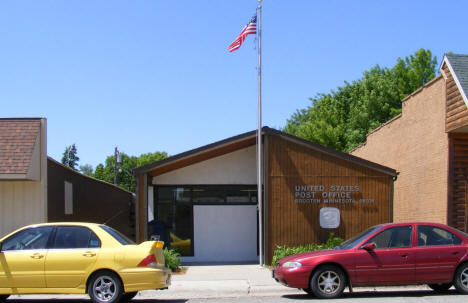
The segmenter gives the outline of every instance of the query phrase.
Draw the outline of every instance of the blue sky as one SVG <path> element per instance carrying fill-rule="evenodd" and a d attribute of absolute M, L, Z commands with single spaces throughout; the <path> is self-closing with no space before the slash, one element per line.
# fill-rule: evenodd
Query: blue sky
<path fill-rule="evenodd" d="M 254 13 L 257 5 L 257 0 L 181 0 L 177 1 L 147 0 L 130 1 L 104 0 L 1 0 L 0 5 L 0 117 L 47 117 L 48 155 L 59 160 L 66 146 L 76 143 L 81 164 L 96 165 L 112 154 L 115 146 L 130 155 L 163 150 L 172 155 L 257 128 L 256 44 L 250 35 L 239 50 L 229 53 L 226 49 Z M 310 104 L 309 98 L 361 77 L 363 71 L 375 65 L 393 66 L 398 58 L 410 55 L 420 48 L 430 49 L 440 61 L 446 51 L 468 54 L 468 27 L 466 19 L 468 1 L 460 0 L 443 1 L 425 0 L 359 1 L 263 0 L 263 124 L 280 129 L 295 111 Z"/>

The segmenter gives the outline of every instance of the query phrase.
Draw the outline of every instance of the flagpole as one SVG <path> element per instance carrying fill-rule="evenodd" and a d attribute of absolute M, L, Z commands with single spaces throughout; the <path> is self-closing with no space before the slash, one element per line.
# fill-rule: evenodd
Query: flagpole
<path fill-rule="evenodd" d="M 258 28 L 258 64 L 257 68 L 258 74 L 258 119 L 257 142 L 257 178 L 258 212 L 259 228 L 258 232 L 259 238 L 259 263 L 261 267 L 264 263 L 263 248 L 263 215 L 262 190 L 262 186 L 263 180 L 262 175 L 262 106 L 261 101 L 262 97 L 261 90 L 261 75 L 262 71 L 261 50 L 261 14 L 262 8 L 261 4 L 262 0 L 258 0 L 259 4 L 257 8 Z"/>

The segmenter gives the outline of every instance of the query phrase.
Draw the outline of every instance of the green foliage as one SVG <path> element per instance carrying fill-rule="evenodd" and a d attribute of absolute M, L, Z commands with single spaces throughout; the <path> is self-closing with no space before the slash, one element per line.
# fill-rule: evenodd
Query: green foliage
<path fill-rule="evenodd" d="M 327 94 L 318 94 L 315 98 L 311 98 L 312 105 L 304 109 L 298 110 L 287 122 L 284 131 L 291 134 L 335 149 L 347 152 L 364 142 L 368 133 L 395 116 L 401 113 L 401 100 L 435 77 L 435 70 L 437 62 L 436 58 L 432 56 L 430 50 L 420 49 L 405 59 L 398 58 L 397 63 L 393 68 L 383 68 L 377 65 L 364 73 L 362 78 L 350 83 L 345 81 L 344 86 L 338 88 Z"/>
<path fill-rule="evenodd" d="M 81 159 L 77 156 L 77 150 L 75 144 L 71 144 L 73 145 L 66 147 L 61 160 L 61 163 L 75 170 L 76 170 L 76 165 L 79 163 L 77 162 Z"/>
<path fill-rule="evenodd" d="M 162 152 L 146 153 L 139 156 L 130 156 L 122 152 L 121 151 L 122 163 L 118 163 L 117 184 L 118 186 L 132 192 L 135 192 L 136 184 L 135 178 L 132 174 L 133 169 L 154 162 L 167 158 L 167 152 Z M 114 155 L 112 155 L 107 157 L 104 164 L 101 163 L 97 165 L 93 175 L 94 178 L 105 181 L 110 183 L 114 183 Z"/>
<path fill-rule="evenodd" d="M 90 164 L 86 164 L 84 165 L 80 165 L 79 168 L 80 172 L 85 175 L 89 176 L 93 176 L 93 168 Z"/>
<path fill-rule="evenodd" d="M 334 236 L 334 233 L 330 233 L 329 237 L 326 243 L 320 244 L 310 244 L 299 246 L 293 247 L 283 246 L 279 246 L 275 249 L 272 261 L 272 265 L 275 266 L 279 260 L 285 257 L 296 254 L 320 250 L 330 249 L 342 243 L 343 239 Z"/>
<path fill-rule="evenodd" d="M 179 267 L 181 263 L 180 256 L 180 254 L 174 250 L 165 248 L 164 247 L 163 252 L 165 259 L 165 266 L 173 271 L 176 271 Z"/>

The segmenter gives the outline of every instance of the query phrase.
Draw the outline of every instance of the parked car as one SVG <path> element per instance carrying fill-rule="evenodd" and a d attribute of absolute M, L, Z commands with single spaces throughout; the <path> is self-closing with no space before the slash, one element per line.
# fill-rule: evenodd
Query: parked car
<path fill-rule="evenodd" d="M 122 299 L 131 300 L 140 290 L 168 288 L 171 278 L 171 271 L 164 267 L 165 262 L 162 250 L 164 242 L 148 241 L 137 245 L 122 234 L 109 226 L 89 223 L 47 223 L 24 227 L 0 239 L 0 301 L 5 300 L 10 294 L 55 294 L 60 293 L 73 294 L 88 293 L 92 300 L 97 303 L 110 303 L 117 302 Z"/>
<path fill-rule="evenodd" d="M 372 227 L 332 249 L 293 255 L 281 259 L 273 270 L 273 279 L 287 286 L 301 289 L 320 298 L 334 298 L 340 296 L 343 292 L 345 287 L 349 287 L 351 292 L 353 286 L 370 286 L 428 284 L 434 291 L 447 291 L 453 284 L 459 293 L 468 294 L 468 235 L 445 225 L 432 223 L 397 223 L 377 225 Z"/>

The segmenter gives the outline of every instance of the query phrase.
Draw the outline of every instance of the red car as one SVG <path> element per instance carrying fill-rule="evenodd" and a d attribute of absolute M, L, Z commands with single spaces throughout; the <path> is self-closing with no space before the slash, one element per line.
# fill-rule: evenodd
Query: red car
<path fill-rule="evenodd" d="M 447 291 L 453 284 L 459 293 L 468 294 L 468 235 L 445 225 L 433 223 L 395 223 L 374 226 L 338 246 L 333 249 L 305 253 L 294 255 L 281 259 L 273 271 L 273 279 L 287 286 L 301 289 L 320 298 L 334 298 L 340 296 L 347 285 L 352 292 L 352 286 L 372 286 L 395 285 L 428 284 L 434 291 Z"/>

